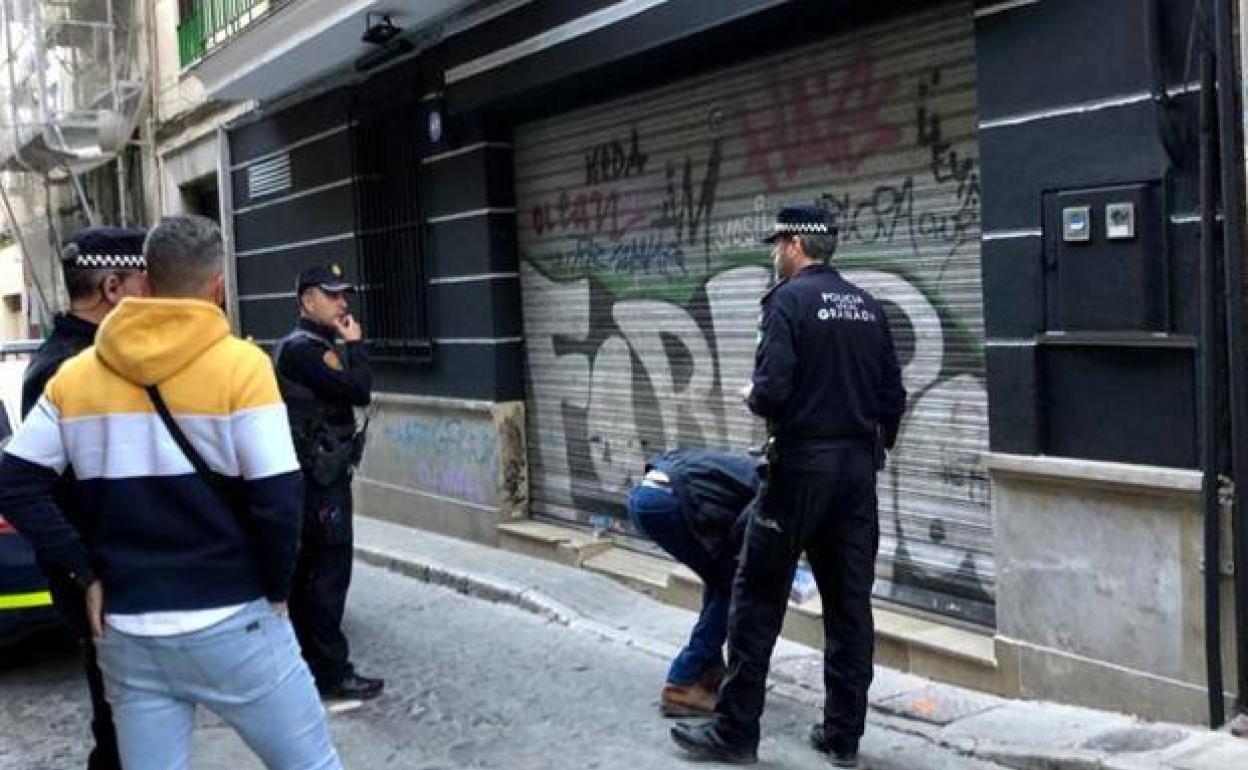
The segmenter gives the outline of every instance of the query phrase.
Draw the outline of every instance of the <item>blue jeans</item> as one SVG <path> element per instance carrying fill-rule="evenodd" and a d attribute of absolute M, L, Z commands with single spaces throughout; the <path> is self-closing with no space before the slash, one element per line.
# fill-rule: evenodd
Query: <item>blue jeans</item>
<path fill-rule="evenodd" d="M 716 559 L 692 534 L 676 495 L 669 490 L 638 484 L 630 493 L 628 509 L 635 525 L 665 551 L 695 572 L 703 582 L 703 599 L 700 614 L 687 643 L 670 665 L 667 682 L 686 686 L 698 682 L 712 669 L 723 666 L 723 646 L 726 641 L 732 577 L 735 567 L 735 555 L 730 551 Z"/>
<path fill-rule="evenodd" d="M 112 705 L 123 765 L 128 770 L 185 770 L 190 767 L 191 742 L 196 704 L 205 706 L 233 727 L 270 770 L 341 770 L 341 764 L 329 736 L 323 707 L 288 621 L 275 613 L 265 600 L 255 601 L 224 621 L 198 632 L 164 637 L 134 637 L 111 628 L 97 641 L 99 660 L 105 679 L 107 697 Z"/>

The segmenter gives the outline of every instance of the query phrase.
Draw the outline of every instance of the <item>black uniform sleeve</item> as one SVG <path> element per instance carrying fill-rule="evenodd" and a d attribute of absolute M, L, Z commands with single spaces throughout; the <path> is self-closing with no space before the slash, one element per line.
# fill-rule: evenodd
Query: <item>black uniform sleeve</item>
<path fill-rule="evenodd" d="M 28 369 L 22 385 L 21 415 L 23 419 L 28 415 L 42 393 L 48 378 L 45 373 L 35 368 L 33 361 Z"/>
<path fill-rule="evenodd" d="M 7 452 L 0 461 L 0 507 L 7 521 L 30 543 L 41 561 L 63 571 L 84 586 L 95 578 L 89 554 L 77 531 L 69 522 L 55 503 L 52 494 L 55 485 L 60 476 L 56 471 Z"/>
<path fill-rule="evenodd" d="M 355 406 L 366 406 L 370 403 L 372 386 L 371 368 L 363 342 L 352 342 L 345 344 L 346 366 L 340 370 L 331 366 L 324 360 L 328 351 L 318 343 L 288 344 L 282 351 L 280 365 L 284 375 L 311 389 L 317 397 L 331 402 L 346 403 Z"/>
<path fill-rule="evenodd" d="M 764 418 L 777 419 L 781 416 L 792 391 L 797 360 L 795 345 L 795 319 L 787 291 L 774 294 L 764 308 L 763 323 L 763 337 L 757 353 L 748 405 L 752 412 Z"/>
<path fill-rule="evenodd" d="M 880 423 L 884 448 L 891 450 L 895 444 L 901 420 L 905 410 L 907 394 L 901 379 L 901 371 L 895 350 L 888 321 L 882 310 L 877 314 L 883 330 L 885 346 L 880 395 L 881 410 Z"/>
<path fill-rule="evenodd" d="M 48 382 L 68 357 L 67 352 L 49 346 L 33 355 L 23 380 L 21 410 L 23 419 L 28 415 L 43 394 Z"/>

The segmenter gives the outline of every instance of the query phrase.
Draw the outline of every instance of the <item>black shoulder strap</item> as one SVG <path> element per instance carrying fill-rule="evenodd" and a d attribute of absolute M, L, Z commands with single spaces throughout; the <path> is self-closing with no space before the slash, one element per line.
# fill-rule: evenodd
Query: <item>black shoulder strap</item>
<path fill-rule="evenodd" d="M 148 385 L 145 389 L 160 418 L 176 443 L 204 482 L 213 490 L 223 504 L 233 511 L 234 506 L 219 477 L 212 473 L 207 464 L 175 421 L 156 385 Z"/>

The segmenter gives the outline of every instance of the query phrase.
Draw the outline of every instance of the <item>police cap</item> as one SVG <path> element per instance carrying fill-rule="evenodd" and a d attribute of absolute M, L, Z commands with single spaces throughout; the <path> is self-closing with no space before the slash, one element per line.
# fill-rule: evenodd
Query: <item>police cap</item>
<path fill-rule="evenodd" d="M 118 270 L 146 270 L 146 261 L 143 255 L 143 247 L 147 232 L 141 228 L 105 226 L 92 226 L 79 231 L 67 242 L 62 252 L 62 261 L 65 268 L 81 270 L 109 269 Z"/>
<path fill-rule="evenodd" d="M 307 288 L 316 287 L 326 292 L 335 293 L 354 290 L 354 285 L 345 279 L 345 274 L 341 266 L 335 262 L 325 266 L 319 265 L 308 268 L 299 274 L 296 290 L 296 294 L 302 294 Z"/>
<path fill-rule="evenodd" d="M 778 237 L 785 236 L 809 234 L 819 234 L 836 235 L 838 231 L 835 216 L 832 212 L 822 207 L 813 205 L 790 205 L 780 209 L 776 216 L 772 232 L 761 239 L 766 243 L 773 243 Z"/>

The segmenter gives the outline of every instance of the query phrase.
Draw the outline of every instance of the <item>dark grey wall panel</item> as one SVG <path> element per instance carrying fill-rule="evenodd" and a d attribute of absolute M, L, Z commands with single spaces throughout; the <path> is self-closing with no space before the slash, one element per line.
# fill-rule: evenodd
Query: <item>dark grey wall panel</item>
<path fill-rule="evenodd" d="M 1037 454 L 1043 452 L 1043 438 L 1039 399 L 1041 386 L 1038 354 L 1036 345 L 990 345 L 985 353 L 988 378 L 989 430 L 990 449 L 995 452 Z"/>
<path fill-rule="evenodd" d="M 355 280 L 356 255 L 354 237 L 343 240 L 293 249 L 285 249 L 236 259 L 236 272 L 239 285 L 246 294 L 261 294 L 288 291 L 293 291 L 297 275 L 306 268 L 319 264 L 338 263 L 343 267 L 349 280 Z"/>
<path fill-rule="evenodd" d="M 264 300 L 244 301 L 239 303 L 240 320 L 243 333 L 260 341 L 265 341 L 279 338 L 291 331 L 298 317 L 297 302 L 292 298 L 276 298 Z"/>
<path fill-rule="evenodd" d="M 510 148 L 485 146 L 478 149 L 431 162 L 423 166 L 421 187 L 424 209 L 427 219 L 490 207 L 508 207 L 514 204 L 514 191 L 512 157 Z"/>
<path fill-rule="evenodd" d="M 1093 459 L 1193 468 L 1198 460 L 1195 427 L 1195 365 L 1193 352 L 1185 350 L 1054 347 L 1043 349 L 1046 383 L 1047 453 Z"/>
<path fill-rule="evenodd" d="M 514 214 L 493 214 L 438 223 L 428 227 L 427 275 L 431 278 L 502 272 L 514 272 L 518 270 L 516 243 L 516 222 Z"/>
<path fill-rule="evenodd" d="M 551 28 L 601 9 L 611 3 L 604 0 L 545 0 L 524 5 L 486 24 L 468 31 L 452 39 L 446 47 L 445 66 L 451 67 L 525 40 Z"/>
<path fill-rule="evenodd" d="M 273 112 L 263 108 L 250 114 L 230 131 L 231 161 L 236 164 L 273 152 L 300 140 L 347 123 L 351 96 L 349 90 L 341 89 Z"/>
<path fill-rule="evenodd" d="M 986 334 L 990 338 L 1011 338 L 1028 337 L 1042 330 L 1044 322 L 1042 240 L 1036 236 L 998 240 L 986 240 L 981 245 L 985 309 Z"/>
<path fill-rule="evenodd" d="M 342 186 L 291 201 L 279 203 L 235 216 L 235 252 L 242 252 L 352 232 L 355 228 L 353 189 L 349 186 Z"/>
<path fill-rule="evenodd" d="M 1000 2 L 977 2 L 977 8 L 1000 8 L 976 21 L 983 230 L 990 236 L 1016 236 L 1040 232 L 1042 236 L 985 241 L 983 251 L 986 326 L 995 343 L 987 352 L 992 449 L 1189 467 L 1195 464 L 1193 354 L 1186 336 L 1195 333 L 1199 314 L 1197 284 L 1198 226 L 1190 221 L 1198 210 L 1195 158 L 1197 95 L 1179 92 L 1191 75 L 1186 66 L 1186 50 L 1193 0 L 1159 3 L 1158 36 L 1150 35 L 1146 4 L 1089 3 L 1081 0 L 1049 0 L 1002 9 Z M 1035 298 L 1053 304 L 1055 287 L 1043 260 L 1046 247 L 1059 254 L 1057 220 L 1044 221 L 1041 202 L 1046 193 L 1134 183 L 1162 183 L 1156 205 L 1140 209 L 1154 240 L 1136 239 L 1145 254 L 1134 260 L 1154 293 L 1130 303 L 1104 284 L 1124 277 L 1122 273 L 1082 270 L 1073 251 L 1061 291 L 1076 293 L 1073 302 L 1111 300 L 1122 303 L 1113 319 L 1147 318 L 1147 329 L 1179 336 L 1150 340 L 1138 333 L 1140 325 L 1110 320 L 1096 327 L 1110 338 L 1073 345 L 1054 337 L 1030 348 L 1018 342 L 1036 337 Z M 1173 93 L 1164 110 L 1151 101 L 1155 80 Z M 1138 305 L 1147 300 L 1156 305 L 1154 313 Z M 1080 293 L 1080 279 L 1095 291 Z"/>
<path fill-rule="evenodd" d="M 1157 131 L 1152 105 L 1144 101 L 1131 105 L 1001 127 L 982 129 L 979 133 L 983 203 L 982 211 L 984 231 L 1036 228 L 1041 225 L 1041 191 L 1101 186 L 1159 179 L 1165 174 L 1168 163 Z"/>
<path fill-rule="evenodd" d="M 428 287 L 436 337 L 477 338 L 516 337 L 521 336 L 519 277 L 514 278 L 447 284 L 434 284 Z"/>
<path fill-rule="evenodd" d="M 374 367 L 374 386 L 376 390 L 458 398 L 500 401 L 523 400 L 523 387 L 520 375 L 524 347 L 520 344 L 492 345 L 436 345 L 432 364 L 401 364 L 377 361 Z"/>
<path fill-rule="evenodd" d="M 981 120 L 1043 110 L 1059 104 L 1073 104 L 1101 99 L 1108 95 L 1123 95 L 1150 91 L 1153 77 L 1146 43 L 1148 32 L 1143 2 L 1124 6 L 1089 4 L 1088 0 L 1049 0 L 986 16 L 977 21 Z M 1191 9 L 1184 3 L 1167 2 L 1158 22 L 1158 45 L 1168 85 L 1177 85 L 1182 76 Z"/>
<path fill-rule="evenodd" d="M 598 100 L 765 53 L 850 29 L 869 19 L 877 19 L 902 10 L 931 7 L 925 0 L 788 0 L 673 0 L 606 27 L 449 86 L 451 108 L 462 112 L 505 107 L 524 111 L 528 118 L 568 109 L 586 100 Z"/>
<path fill-rule="evenodd" d="M 1201 238 L 1199 221 L 1170 225 L 1171 253 L 1170 282 L 1170 299 L 1172 330 L 1178 334 L 1198 335 L 1200 319 L 1199 294 L 1199 254 Z M 1217 247 L 1220 253 L 1221 245 L 1220 238 Z"/>

